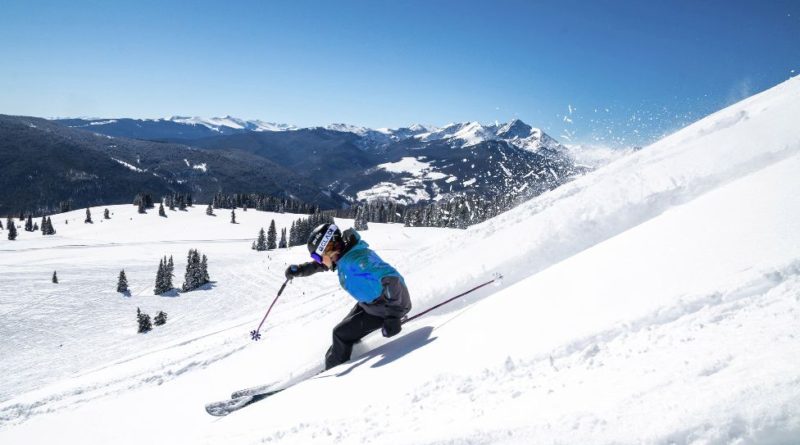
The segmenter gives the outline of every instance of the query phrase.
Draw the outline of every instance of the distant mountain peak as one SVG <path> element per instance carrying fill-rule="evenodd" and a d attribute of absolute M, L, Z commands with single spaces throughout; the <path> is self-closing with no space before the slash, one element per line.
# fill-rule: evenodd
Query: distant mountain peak
<path fill-rule="evenodd" d="M 531 136 L 532 128 L 519 119 L 513 119 L 513 120 L 501 126 L 500 127 L 497 132 L 497 136 L 504 139 L 521 138 L 526 138 Z"/>

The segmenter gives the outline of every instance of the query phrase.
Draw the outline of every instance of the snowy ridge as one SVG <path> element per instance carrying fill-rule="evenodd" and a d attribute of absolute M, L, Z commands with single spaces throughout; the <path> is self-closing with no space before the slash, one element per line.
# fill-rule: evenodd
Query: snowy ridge
<path fill-rule="evenodd" d="M 161 220 L 154 215 L 137 216 L 132 206 L 116 206 L 114 219 L 107 223 L 58 225 L 61 218 L 82 218 L 82 209 L 57 217 L 57 239 L 26 233 L 0 253 L 0 293 L 13 330 L 0 325 L 2 365 L 13 370 L 0 387 L 8 399 L 0 404 L 1 443 L 140 443 L 145 438 L 166 443 L 339 443 L 504 444 L 559 443 L 604 444 L 793 443 L 800 434 L 800 378 L 795 361 L 800 354 L 800 232 L 796 231 L 800 213 L 800 134 L 794 121 L 800 110 L 800 78 L 796 78 L 697 122 L 671 136 L 464 232 L 371 224 L 363 238 L 403 273 L 415 303 L 412 315 L 501 271 L 507 278 L 502 286 L 485 288 L 405 326 L 398 338 L 368 337 L 354 349 L 354 360 L 217 422 L 202 413 L 203 404 L 248 386 L 290 379 L 320 365 L 332 328 L 353 305 L 329 273 L 293 281 L 268 322 L 261 342 L 249 342 L 247 328 L 258 321 L 280 282 L 285 264 L 307 260 L 304 247 L 262 255 L 246 250 L 257 228 L 273 216 L 281 227 L 292 221 L 288 216 L 239 211 L 240 225 L 203 215 L 201 207 Z M 171 299 L 152 296 L 153 259 L 197 247 L 209 254 L 213 287 Z M 166 305 L 176 318 L 144 337 L 130 333 L 131 311 L 139 305 L 149 312 Z M 123 263 L 131 266 L 131 283 L 140 283 L 130 300 L 113 299 L 113 274 Z M 57 288 L 33 282 L 58 267 L 62 282 Z M 78 368 L 72 377 L 44 365 L 58 359 Z M 137 223 L 144 246 L 118 240 Z M 423 170 L 418 159 L 385 167 Z M 81 355 L 88 344 L 106 360 Z M 208 240 L 207 233 L 223 233 L 233 241 Z M 70 315 L 70 323 L 52 319 L 55 313 Z M 112 275 L 108 283 L 95 284 L 98 276 Z M 64 338 L 64 352 L 51 341 Z"/>
<path fill-rule="evenodd" d="M 228 134 L 247 131 L 262 132 L 266 131 L 275 132 L 322 128 L 327 130 L 357 135 L 361 140 L 357 142 L 365 149 L 383 148 L 394 142 L 415 138 L 423 142 L 431 142 L 443 140 L 458 148 L 468 147 L 487 141 L 505 141 L 518 148 L 533 151 L 545 148 L 556 150 L 561 148 L 559 143 L 539 129 L 531 127 L 517 119 L 504 124 L 485 125 L 475 122 L 452 123 L 441 128 L 429 125 L 416 124 L 395 129 L 385 128 L 374 129 L 342 123 L 335 123 L 320 127 L 298 127 L 293 125 L 237 118 L 228 115 L 223 117 L 173 116 L 160 119 L 144 119 L 148 122 L 169 122 L 179 124 L 205 127 L 219 134 Z M 117 123 L 118 119 L 86 118 L 79 118 L 87 123 L 79 125 L 72 124 L 69 126 L 78 127 L 103 126 Z"/>
<path fill-rule="evenodd" d="M 298 129 L 297 127 L 287 124 L 281 124 L 256 120 L 246 120 L 230 116 L 209 118 L 176 116 L 171 116 L 160 120 L 192 125 L 201 125 L 218 132 L 223 132 L 223 127 L 236 130 L 245 130 L 261 132 L 262 131 L 286 131 Z"/>
<path fill-rule="evenodd" d="M 544 148 L 555 150 L 562 148 L 560 144 L 540 129 L 531 127 L 517 118 L 505 124 L 483 125 L 477 122 L 451 123 L 440 129 L 436 129 L 414 136 L 420 140 L 426 142 L 445 140 L 457 147 L 463 148 L 473 146 L 486 141 L 505 141 L 518 148 L 534 152 Z"/>

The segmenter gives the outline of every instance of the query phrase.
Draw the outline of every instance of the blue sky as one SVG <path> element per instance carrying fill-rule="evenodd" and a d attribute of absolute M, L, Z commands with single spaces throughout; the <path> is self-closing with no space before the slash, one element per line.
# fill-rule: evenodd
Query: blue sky
<path fill-rule="evenodd" d="M 742 98 L 800 74 L 800 1 L 403 1 L 185 1 L 1 1 L 0 8 L 0 113 L 47 117 L 76 116 L 157 118 L 171 115 L 232 116 L 309 126 L 340 122 L 373 127 L 396 127 L 418 122 L 439 125 L 459 121 L 503 122 L 517 117 L 564 142 L 642 144 Z"/>

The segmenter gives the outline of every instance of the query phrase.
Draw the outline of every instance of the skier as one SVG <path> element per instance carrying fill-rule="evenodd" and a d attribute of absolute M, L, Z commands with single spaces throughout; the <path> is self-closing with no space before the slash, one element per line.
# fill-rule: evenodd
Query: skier
<path fill-rule="evenodd" d="M 332 270 L 337 272 L 341 286 L 358 302 L 343 320 L 333 329 L 331 346 L 325 355 L 325 370 L 350 360 L 353 345 L 371 332 L 381 329 L 384 337 L 391 337 L 401 332 L 401 319 L 412 309 L 409 293 L 402 277 L 397 270 L 382 260 L 367 244 L 354 229 L 347 229 L 342 233 L 335 224 L 322 224 L 313 231 L 308 240 L 307 246 L 314 261 L 288 267 L 285 272 L 286 279 L 309 276 L 318 272 Z"/>

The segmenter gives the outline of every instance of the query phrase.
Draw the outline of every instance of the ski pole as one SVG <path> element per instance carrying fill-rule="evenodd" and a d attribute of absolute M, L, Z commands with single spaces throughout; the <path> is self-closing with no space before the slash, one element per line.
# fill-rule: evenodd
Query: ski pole
<path fill-rule="evenodd" d="M 250 332 L 251 338 L 252 340 L 257 341 L 261 338 L 260 330 L 262 326 L 270 312 L 272 308 L 277 301 L 290 279 L 286 279 L 286 280 L 281 287 L 272 303 L 266 313 L 262 320 L 257 329 Z"/>
<path fill-rule="evenodd" d="M 503 276 L 499 273 L 494 276 L 494 278 L 462 293 L 457 295 L 430 308 L 411 317 L 405 317 L 401 320 L 401 324 L 404 324 L 417 318 L 423 315 L 449 303 L 470 293 L 486 286 L 493 283 L 498 282 L 498 283 L 502 280 Z"/>

